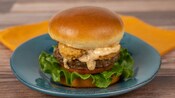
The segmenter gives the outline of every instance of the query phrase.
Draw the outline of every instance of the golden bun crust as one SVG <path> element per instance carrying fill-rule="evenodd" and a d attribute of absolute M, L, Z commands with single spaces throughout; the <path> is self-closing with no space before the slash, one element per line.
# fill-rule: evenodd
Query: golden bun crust
<path fill-rule="evenodd" d="M 90 78 L 85 80 L 78 78 L 74 80 L 73 81 L 71 86 L 66 84 L 65 78 L 63 77 L 61 77 L 60 85 L 61 84 L 67 86 L 79 88 L 85 88 L 96 87 L 93 83 L 92 85 L 92 80 L 93 82 L 92 78 Z M 114 83 L 118 82 L 120 77 L 114 76 L 112 76 L 112 81 L 110 85 L 114 84 Z"/>
<path fill-rule="evenodd" d="M 53 38 L 55 40 L 60 42 L 68 46 L 81 49 L 88 49 L 101 48 L 106 47 L 112 45 L 116 43 L 119 43 L 123 36 L 124 32 L 123 23 L 119 15 L 107 9 L 99 7 L 85 6 L 83 7 L 77 7 L 66 10 L 63 11 L 57 14 L 53 17 L 51 19 L 49 23 L 49 33 L 52 39 Z"/>

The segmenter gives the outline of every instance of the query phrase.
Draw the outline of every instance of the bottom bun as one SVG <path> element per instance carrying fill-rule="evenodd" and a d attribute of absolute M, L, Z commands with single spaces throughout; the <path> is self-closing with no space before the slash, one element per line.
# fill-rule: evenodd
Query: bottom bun
<path fill-rule="evenodd" d="M 66 81 L 64 77 L 62 77 L 60 83 L 61 84 L 67 86 L 79 88 L 86 88 L 90 87 L 88 88 L 92 87 L 96 87 L 95 84 L 92 84 L 92 80 L 93 82 L 92 78 L 89 78 L 85 80 L 78 78 L 74 80 L 73 81 L 71 85 L 66 84 Z M 112 81 L 110 85 L 111 85 L 119 81 L 119 76 L 112 76 Z"/>

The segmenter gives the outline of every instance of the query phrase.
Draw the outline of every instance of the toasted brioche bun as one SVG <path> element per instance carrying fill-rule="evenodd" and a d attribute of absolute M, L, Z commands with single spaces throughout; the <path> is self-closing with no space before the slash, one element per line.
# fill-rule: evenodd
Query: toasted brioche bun
<path fill-rule="evenodd" d="M 71 85 L 66 84 L 65 78 L 63 77 L 61 77 L 60 85 L 61 84 L 67 86 L 79 88 L 87 88 L 88 86 L 88 88 L 92 87 L 96 87 L 93 83 L 92 85 L 92 80 L 93 82 L 92 78 L 89 78 L 85 80 L 78 78 L 74 80 L 73 81 Z M 111 85 L 117 82 L 118 82 L 120 77 L 118 76 L 112 76 L 112 82 L 109 84 Z"/>
<path fill-rule="evenodd" d="M 78 7 L 65 10 L 59 13 L 52 17 L 49 23 L 49 33 L 51 37 L 51 38 L 64 44 L 68 46 L 80 49 L 88 49 L 101 48 L 109 46 L 114 44 L 119 43 L 123 36 L 124 32 L 123 22 L 122 21 L 120 17 L 115 13 L 107 9 L 99 7 L 85 6 L 83 7 Z"/>

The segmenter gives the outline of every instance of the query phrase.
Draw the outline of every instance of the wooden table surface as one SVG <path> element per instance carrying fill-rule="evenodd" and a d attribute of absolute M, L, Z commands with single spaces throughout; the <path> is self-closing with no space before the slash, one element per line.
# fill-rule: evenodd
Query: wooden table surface
<path fill-rule="evenodd" d="M 68 8 L 76 6 L 89 5 L 99 6 L 106 7 L 119 13 L 126 15 L 130 15 L 135 16 L 152 25 L 165 29 L 175 29 L 175 0 L 49 0 L 0 0 L 0 29 L 3 29 L 7 27 L 24 24 L 28 24 L 48 19 L 56 12 Z M 118 96 L 118 98 L 175 98 L 175 49 L 162 57 L 162 61 L 161 68 L 156 77 L 148 84 L 138 89 L 126 94 Z M 9 61 L 12 51 L 11 51 L 0 43 L 0 98 L 55 98 L 57 97 L 47 95 L 36 91 L 34 91 L 25 86 L 16 79 L 12 72 L 10 68 Z"/>

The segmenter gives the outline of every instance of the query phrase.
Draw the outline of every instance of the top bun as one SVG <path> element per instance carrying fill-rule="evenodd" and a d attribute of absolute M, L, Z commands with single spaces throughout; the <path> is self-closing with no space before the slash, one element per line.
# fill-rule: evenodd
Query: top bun
<path fill-rule="evenodd" d="M 68 46 L 69 46 L 80 49 L 88 49 L 101 48 L 113 45 L 114 44 L 119 43 L 123 36 L 124 30 L 123 23 L 120 17 L 115 13 L 107 9 L 99 7 L 85 6 L 83 7 L 77 7 L 65 10 L 57 14 L 50 20 L 49 27 L 49 33 L 52 39 L 53 38 L 55 40 L 60 42 Z"/>

